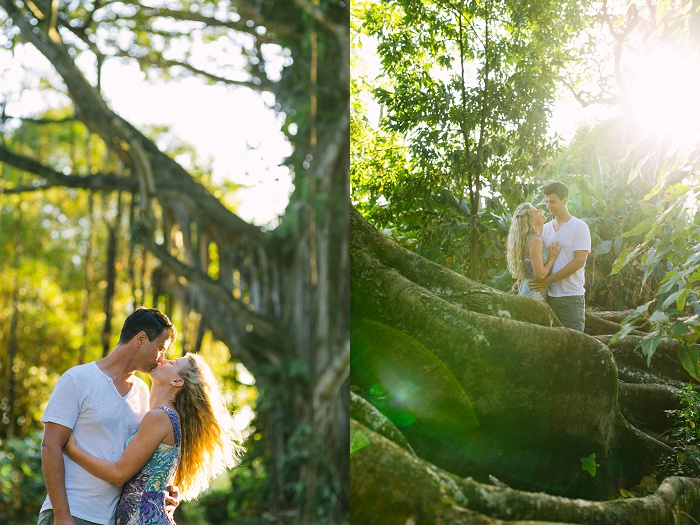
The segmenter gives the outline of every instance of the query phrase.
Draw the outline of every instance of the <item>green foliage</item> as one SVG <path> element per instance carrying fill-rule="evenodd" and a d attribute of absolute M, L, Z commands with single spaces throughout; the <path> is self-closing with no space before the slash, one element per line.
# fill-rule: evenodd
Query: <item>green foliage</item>
<path fill-rule="evenodd" d="M 384 78 L 366 80 L 353 86 L 354 93 L 372 89 L 377 102 L 387 109 L 376 131 L 361 117 L 353 118 L 353 198 L 357 206 L 378 227 L 388 229 L 397 241 L 422 255 L 460 271 L 468 270 L 473 278 L 485 278 L 487 269 L 504 265 L 502 247 L 512 209 L 533 193 L 533 175 L 552 153 L 553 144 L 547 137 L 547 115 L 555 94 L 555 86 L 568 56 L 570 42 L 586 22 L 581 2 L 537 2 L 524 9 L 520 2 L 485 3 L 461 2 L 450 4 L 390 0 L 364 4 L 355 11 L 358 28 L 377 39 Z"/>
<path fill-rule="evenodd" d="M 658 473 L 661 477 L 674 476 L 683 476 L 700 477 L 700 395 L 693 385 L 687 385 L 682 389 L 683 395 L 676 410 L 667 410 L 672 425 L 668 431 L 672 442 L 673 453 L 662 458 L 658 465 Z"/>
<path fill-rule="evenodd" d="M 700 192 L 697 173 L 689 168 L 694 164 L 694 158 L 670 157 L 662 167 L 658 180 L 640 203 L 641 212 L 648 214 L 641 229 L 638 225 L 626 234 L 631 237 L 644 232 L 644 237 L 627 252 L 620 254 L 616 262 L 616 268 L 635 260 L 641 262 L 645 279 L 653 273 L 660 274 L 658 289 L 653 300 L 631 314 L 625 321 L 624 331 L 629 332 L 630 328 L 643 321 L 651 323 L 653 329 L 641 342 L 642 349 L 649 361 L 663 337 L 680 341 L 679 359 L 690 375 L 698 381 L 700 377 L 697 343 L 700 339 L 700 304 L 698 297 L 700 278 L 700 213 L 697 208 L 697 199 Z M 677 166 L 689 166 L 680 171 Z"/>
<path fill-rule="evenodd" d="M 26 523 L 35 522 L 45 495 L 44 484 L 41 466 L 41 432 L 34 432 L 23 439 L 13 438 L 5 440 L 0 439 L 0 523 Z"/>

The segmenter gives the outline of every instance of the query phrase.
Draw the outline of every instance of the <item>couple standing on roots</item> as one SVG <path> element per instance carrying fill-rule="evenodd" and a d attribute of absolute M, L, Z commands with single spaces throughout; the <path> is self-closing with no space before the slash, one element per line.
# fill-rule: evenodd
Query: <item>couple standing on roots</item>
<path fill-rule="evenodd" d="M 178 494 L 185 499 L 191 499 L 201 492 L 215 475 L 237 464 L 242 451 L 233 422 L 214 375 L 199 354 L 189 354 L 176 359 L 166 359 L 165 354 L 176 339 L 176 329 L 165 314 L 154 308 L 138 308 L 125 320 L 117 347 L 103 359 L 71 368 L 62 375 L 52 393 L 41 420 L 45 425 L 42 443 L 42 466 L 48 494 L 40 512 L 39 525 L 175 525 L 172 516 Z M 151 382 L 150 394 L 147 384 L 133 374 L 137 371 L 149 374 Z"/>
<path fill-rule="evenodd" d="M 568 187 L 560 182 L 553 182 L 544 188 L 546 207 L 554 218 L 547 223 L 542 211 L 529 203 L 522 203 L 514 213 L 508 236 L 507 247 L 508 268 L 512 276 L 517 279 L 518 294 L 530 296 L 547 302 L 557 317 L 565 327 L 583 331 L 585 326 L 585 263 L 591 248 L 591 239 L 588 226 L 584 221 L 572 216 L 568 210 Z"/>

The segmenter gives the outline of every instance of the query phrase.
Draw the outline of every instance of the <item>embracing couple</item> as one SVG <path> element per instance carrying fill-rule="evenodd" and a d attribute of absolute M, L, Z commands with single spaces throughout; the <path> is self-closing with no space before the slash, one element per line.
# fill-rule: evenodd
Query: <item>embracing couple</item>
<path fill-rule="evenodd" d="M 515 211 L 509 232 L 507 244 L 507 259 L 509 272 L 517 281 L 519 295 L 527 295 L 547 302 L 563 325 L 583 332 L 585 325 L 585 263 L 591 248 L 591 239 L 588 226 L 584 221 L 572 216 L 567 209 L 569 190 L 562 182 L 553 182 L 544 188 L 546 207 L 554 218 L 547 223 L 542 211 L 529 203 L 521 204 Z"/>
<path fill-rule="evenodd" d="M 207 487 L 211 479 L 225 469 L 237 465 L 241 451 L 231 417 L 212 372 L 199 355 L 191 354 L 171 361 L 165 358 L 168 348 L 175 342 L 177 331 L 166 315 L 156 309 L 139 308 L 125 320 L 117 347 L 102 360 L 73 367 L 62 375 L 53 391 L 41 420 L 45 425 L 42 447 L 42 466 L 48 494 L 40 512 L 38 525 L 65 524 L 133 525 L 138 524 L 175 524 L 171 516 L 179 497 L 190 500 Z M 150 394 L 145 382 L 134 375 L 136 371 L 149 374 L 151 382 Z"/>

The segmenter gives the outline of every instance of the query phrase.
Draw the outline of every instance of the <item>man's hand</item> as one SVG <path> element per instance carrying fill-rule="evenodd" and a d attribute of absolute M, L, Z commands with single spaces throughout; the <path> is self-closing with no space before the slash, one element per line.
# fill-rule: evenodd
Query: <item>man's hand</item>
<path fill-rule="evenodd" d="M 540 281 L 536 280 L 530 280 L 529 279 L 528 284 L 531 289 L 535 291 L 541 291 L 545 289 L 549 286 L 550 282 L 550 278 L 549 276 L 544 279 Z"/>
<path fill-rule="evenodd" d="M 179 490 L 177 486 L 170 485 L 168 488 L 169 493 L 166 496 L 166 501 L 165 499 L 166 507 L 166 513 L 172 518 L 175 510 L 179 504 Z"/>

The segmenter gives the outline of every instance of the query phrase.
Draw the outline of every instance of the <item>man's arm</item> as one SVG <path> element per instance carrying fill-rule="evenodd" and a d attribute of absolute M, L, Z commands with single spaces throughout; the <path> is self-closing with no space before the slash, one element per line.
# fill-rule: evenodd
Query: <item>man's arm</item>
<path fill-rule="evenodd" d="M 574 259 L 554 274 L 549 275 L 540 281 L 529 281 L 530 287 L 534 290 L 541 290 L 546 288 L 553 283 L 569 276 L 585 266 L 585 265 L 589 251 L 585 250 L 576 250 L 574 253 Z"/>
<path fill-rule="evenodd" d="M 62 448 L 72 434 L 72 429 L 56 423 L 46 422 L 41 446 L 42 468 L 45 482 L 54 512 L 54 525 L 75 525 L 70 513 L 65 484 L 65 468 Z"/>

